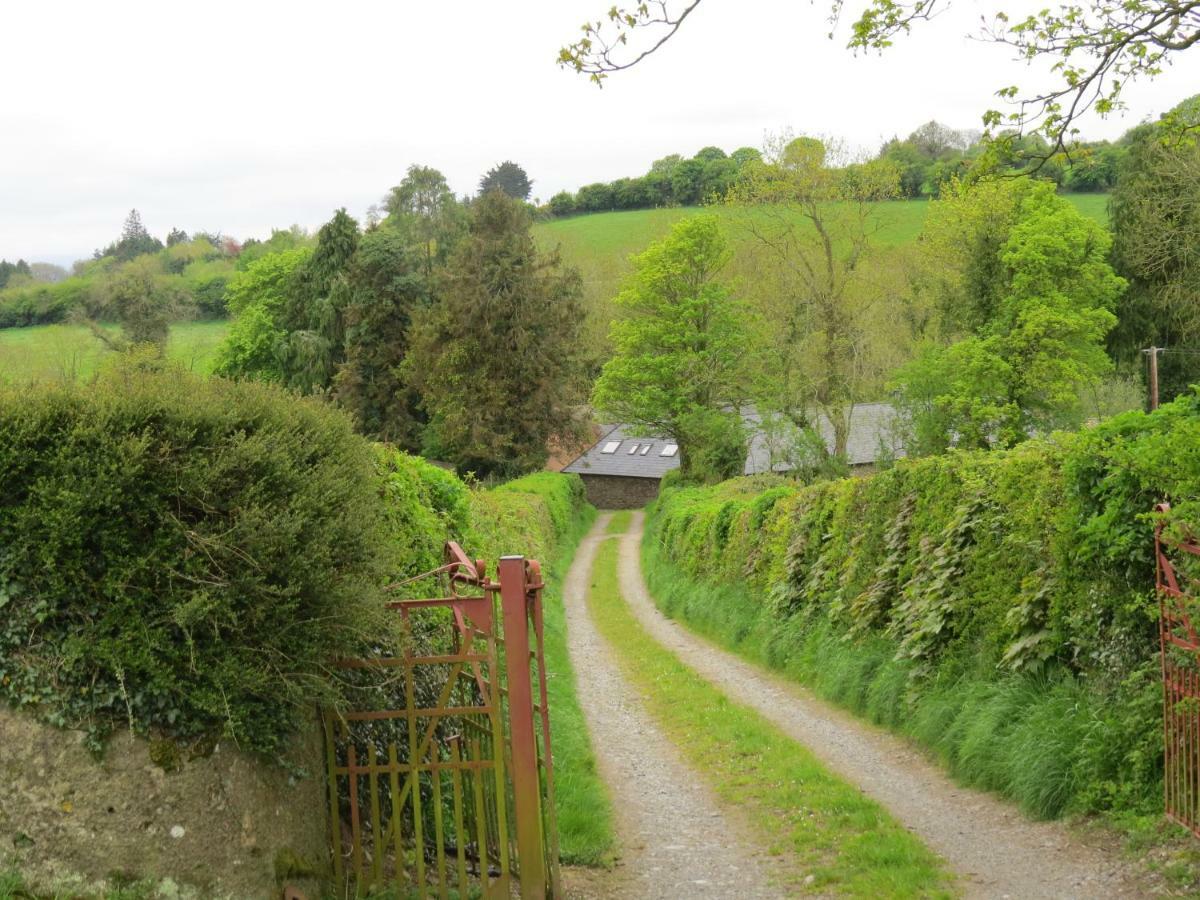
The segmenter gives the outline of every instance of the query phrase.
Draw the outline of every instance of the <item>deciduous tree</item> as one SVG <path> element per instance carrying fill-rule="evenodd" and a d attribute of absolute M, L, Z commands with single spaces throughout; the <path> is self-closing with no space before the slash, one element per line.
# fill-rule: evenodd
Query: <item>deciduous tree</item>
<path fill-rule="evenodd" d="M 1110 347 L 1116 358 L 1127 366 L 1143 367 L 1141 350 L 1148 346 L 1194 348 L 1200 346 L 1200 143 L 1192 139 L 1178 140 L 1155 124 L 1137 128 L 1110 199 L 1110 216 L 1115 236 L 1113 258 L 1118 271 L 1130 281 L 1128 296 L 1121 309 L 1119 326 L 1111 334 Z M 1200 380 L 1200 355 L 1167 352 L 1159 362 L 1160 396 L 1167 401 Z M 1194 98 L 1175 111 L 1181 120 L 1200 125 L 1200 97 Z"/>
<path fill-rule="evenodd" d="M 606 363 L 593 391 L 593 403 L 602 413 L 654 435 L 669 437 L 679 445 L 684 476 L 702 480 L 718 480 L 740 473 L 745 457 L 745 438 L 738 409 L 748 394 L 748 310 L 719 278 L 731 255 L 716 216 L 688 217 L 675 225 L 668 236 L 634 258 L 633 273 L 615 301 L 621 316 L 612 325 L 613 358 Z"/>
<path fill-rule="evenodd" d="M 951 446 L 1008 447 L 1037 433 L 1079 422 L 1081 390 L 1107 373 L 1112 366 L 1104 351 L 1104 338 L 1116 321 L 1113 310 L 1125 285 L 1106 260 L 1111 241 L 1104 229 L 1057 195 L 1050 183 L 1006 180 L 972 190 L 961 189 L 944 201 L 945 218 L 959 224 L 960 240 L 945 245 L 934 239 L 928 245 L 936 266 L 959 270 L 956 276 L 940 287 L 951 307 L 957 288 L 962 314 L 949 320 L 947 328 L 960 328 L 960 339 L 948 345 L 933 346 L 898 372 L 895 383 L 912 429 L 908 449 L 913 454 L 942 451 Z M 995 206 L 1004 207 L 998 216 L 991 214 Z"/>
<path fill-rule="evenodd" d="M 1004 99 L 1018 102 L 1015 111 L 988 110 L 983 121 L 990 131 L 1039 129 L 1049 140 L 1051 153 L 1065 148 L 1075 132 L 1075 120 L 1092 107 L 1104 115 L 1120 107 L 1122 91 L 1131 81 L 1158 76 L 1176 55 L 1200 44 L 1200 0 L 1090 0 L 1085 4 L 1064 2 L 1027 14 L 1010 14 L 1002 6 L 983 16 L 982 38 L 1012 46 L 1019 57 L 1029 60 L 1047 59 L 1051 62 L 1049 84 L 1027 89 L 1008 84 L 996 92 Z M 667 43 L 700 5 L 701 0 L 650 0 L 627 6 L 612 6 L 605 17 L 583 24 L 583 37 L 559 51 L 559 64 L 586 75 L 599 85 L 610 74 L 632 67 Z M 921 21 L 931 18 L 949 4 L 949 0 L 866 0 L 851 13 L 850 49 L 883 51 Z M 831 0 L 834 25 L 849 12 L 845 0 Z M 747 23 L 757 21 L 747 14 Z"/>
<path fill-rule="evenodd" d="M 887 355 L 879 352 L 885 342 L 896 342 L 896 335 L 873 335 L 867 324 L 879 303 L 888 298 L 867 263 L 876 230 L 875 202 L 897 195 L 897 170 L 885 162 L 838 166 L 822 141 L 809 137 L 773 139 L 765 161 L 748 163 L 727 200 L 739 224 L 765 259 L 760 273 L 771 280 L 761 311 L 768 326 L 763 343 L 763 389 L 759 392 L 761 405 L 788 418 L 798 428 L 808 427 L 816 411 L 823 412 L 833 427 L 835 456 L 846 454 L 852 405 L 878 386 Z"/>

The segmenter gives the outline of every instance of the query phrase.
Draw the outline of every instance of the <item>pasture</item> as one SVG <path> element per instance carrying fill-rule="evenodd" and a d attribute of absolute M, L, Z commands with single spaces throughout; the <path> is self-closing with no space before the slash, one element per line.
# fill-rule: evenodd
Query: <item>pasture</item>
<path fill-rule="evenodd" d="M 745 237 L 731 209 L 717 206 L 709 209 L 688 207 L 587 214 L 539 223 L 533 229 L 535 238 L 544 249 L 559 248 L 563 260 L 579 269 L 583 279 L 585 304 L 592 316 L 589 329 L 591 339 L 605 345 L 611 311 L 610 302 L 630 268 L 629 257 L 665 235 L 674 223 L 697 212 L 712 211 L 728 222 L 730 240 L 735 249 Z M 875 239 L 880 247 L 898 247 L 917 241 L 930 203 L 926 200 L 900 200 L 880 203 Z M 1107 225 L 1107 194 L 1063 194 L 1082 214 Z"/>
<path fill-rule="evenodd" d="M 14 329 L 0 329 L 0 381 L 58 381 L 89 377 L 111 352 L 83 325 L 57 324 Z M 191 371 L 207 375 L 212 369 L 216 351 L 228 328 L 228 321 L 181 322 L 173 325 L 167 349 L 168 357 Z"/>

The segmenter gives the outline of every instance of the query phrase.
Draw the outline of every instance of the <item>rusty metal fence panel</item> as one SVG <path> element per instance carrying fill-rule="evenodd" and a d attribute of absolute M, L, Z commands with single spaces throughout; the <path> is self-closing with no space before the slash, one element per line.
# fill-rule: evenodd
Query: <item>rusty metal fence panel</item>
<path fill-rule="evenodd" d="M 1200 837 L 1200 642 L 1195 623 L 1200 620 L 1200 543 L 1172 538 L 1165 533 L 1165 516 L 1170 510 L 1169 503 L 1158 506 L 1161 517 L 1155 532 L 1156 579 L 1160 608 L 1160 642 L 1162 663 L 1164 740 L 1164 790 L 1166 815 Z"/>
<path fill-rule="evenodd" d="M 324 715 L 334 877 L 348 896 L 361 896 L 388 885 L 412 896 L 509 898 L 515 882 L 522 898 L 561 897 L 541 605 L 542 582 L 538 562 L 518 557 L 503 557 L 495 582 L 487 577 L 483 562 L 469 560 L 456 543 L 448 542 L 443 567 L 393 587 L 404 587 L 427 578 L 438 581 L 438 597 L 395 600 L 387 605 L 400 615 L 409 637 L 404 653 L 338 661 L 354 706 Z"/>

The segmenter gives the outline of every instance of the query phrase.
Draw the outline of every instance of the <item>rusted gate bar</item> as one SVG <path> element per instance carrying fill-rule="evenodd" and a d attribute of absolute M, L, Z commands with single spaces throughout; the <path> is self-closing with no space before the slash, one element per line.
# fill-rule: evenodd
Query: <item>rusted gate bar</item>
<path fill-rule="evenodd" d="M 530 676 L 529 612 L 527 606 L 526 560 L 520 556 L 505 556 L 499 562 L 500 593 L 503 614 L 508 693 L 514 807 L 516 822 L 522 900 L 543 900 L 546 893 L 546 870 L 543 852 L 541 797 L 536 736 L 534 728 L 532 682 Z"/>
<path fill-rule="evenodd" d="M 497 580 L 488 579 L 483 561 L 471 561 L 456 543 L 446 543 L 444 566 L 393 587 L 432 577 L 439 581 L 439 595 L 423 599 L 397 599 L 386 604 L 401 616 L 411 636 L 417 618 L 426 623 L 418 646 L 410 642 L 400 655 L 341 660 L 338 664 L 364 692 L 354 708 L 325 716 L 335 879 L 359 896 L 388 883 L 415 896 L 508 898 L 514 876 L 524 900 L 562 896 L 559 884 L 539 565 L 520 556 L 502 558 Z"/>
<path fill-rule="evenodd" d="M 1192 574 L 1200 559 L 1200 545 L 1192 540 L 1174 539 L 1164 534 L 1171 505 L 1163 503 L 1156 508 L 1160 515 L 1155 532 L 1156 582 L 1160 606 L 1160 645 L 1162 664 L 1164 740 L 1164 801 L 1166 816 L 1200 836 L 1200 638 L 1193 623 L 1197 611 L 1198 579 Z M 1183 554 L 1174 562 L 1168 551 Z"/>

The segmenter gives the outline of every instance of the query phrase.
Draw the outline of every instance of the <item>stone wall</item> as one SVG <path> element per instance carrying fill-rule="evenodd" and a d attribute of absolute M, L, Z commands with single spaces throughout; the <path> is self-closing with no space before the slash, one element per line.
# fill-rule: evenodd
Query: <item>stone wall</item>
<path fill-rule="evenodd" d="M 660 484 L 658 479 L 625 476 L 582 474 L 588 501 L 598 509 L 637 509 L 645 506 L 657 497 Z"/>
<path fill-rule="evenodd" d="M 311 897 L 319 895 L 319 884 L 311 877 L 328 871 L 327 802 L 322 768 L 322 738 L 315 719 L 310 733 L 297 738 L 288 762 L 307 773 L 300 778 L 221 743 L 207 757 L 182 760 L 170 773 L 151 761 L 151 743 L 124 732 L 113 736 L 99 761 L 81 745 L 80 734 L 43 725 L 27 715 L 0 707 L 0 846 L 33 891 L 99 894 L 117 878 L 159 883 L 158 896 L 250 899 L 280 897 L 282 884 L 295 884 Z M 170 746 L 155 745 L 155 758 L 171 757 Z"/>

